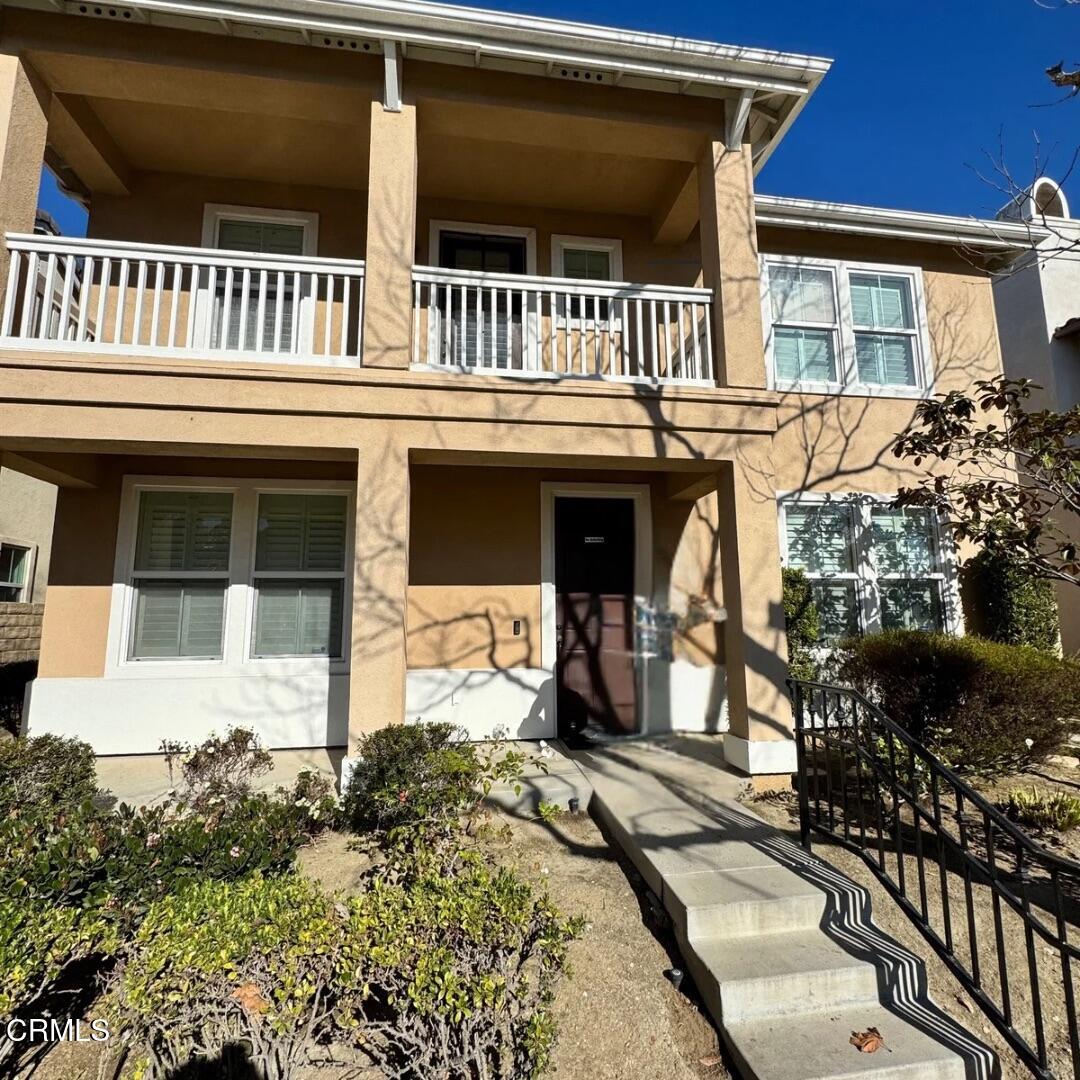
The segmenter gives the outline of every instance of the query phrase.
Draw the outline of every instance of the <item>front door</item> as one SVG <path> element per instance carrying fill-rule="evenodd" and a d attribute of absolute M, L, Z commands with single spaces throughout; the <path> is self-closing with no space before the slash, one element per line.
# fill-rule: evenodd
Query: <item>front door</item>
<path fill-rule="evenodd" d="M 560 735 L 575 734 L 590 726 L 614 734 L 636 731 L 636 686 L 634 666 L 634 502 L 628 498 L 557 497 L 555 501 L 555 561 L 558 721 Z"/>

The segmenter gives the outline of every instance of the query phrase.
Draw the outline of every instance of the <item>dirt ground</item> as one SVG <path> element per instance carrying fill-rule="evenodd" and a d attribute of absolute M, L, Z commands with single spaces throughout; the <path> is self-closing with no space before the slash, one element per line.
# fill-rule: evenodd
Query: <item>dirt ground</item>
<path fill-rule="evenodd" d="M 1031 1074 L 881 884 L 858 855 L 823 838 L 814 837 L 813 852 L 867 890 L 871 895 L 873 918 L 876 924 L 924 962 L 930 994 L 941 1008 L 995 1051 L 1001 1064 L 1001 1080 L 1029 1080 Z M 1061 1077 L 1073 1075 L 1065 1013 L 1061 972 L 1056 953 L 1040 942 L 1036 946 L 1042 1004 L 1052 1073 Z M 1003 917 L 1010 991 L 1016 1025 L 1033 1044 L 1031 1022 L 1032 994 L 1028 978 L 1027 951 L 1021 921 L 1005 910 Z M 983 984 L 990 997 L 1000 1002 L 992 894 L 987 888 L 974 885 L 973 889 L 977 950 L 981 960 Z M 798 807 L 793 792 L 747 798 L 750 809 L 793 838 L 798 838 Z M 946 875 L 955 947 L 966 964 L 969 957 L 963 879 L 958 873 Z M 943 915 L 938 862 L 927 859 L 927 900 L 931 926 L 943 933 Z M 918 869 L 914 855 L 904 858 L 909 897 L 919 906 Z M 896 877 L 895 860 L 887 866 Z"/>
<path fill-rule="evenodd" d="M 692 986 L 684 982 L 685 993 L 676 991 L 664 974 L 679 963 L 673 940 L 662 919 L 656 918 L 639 875 L 614 852 L 588 815 L 562 815 L 550 823 L 493 812 L 481 829 L 479 840 L 536 886 L 547 890 L 564 914 L 581 914 L 587 919 L 587 931 L 569 947 L 571 975 L 562 982 L 555 1001 L 560 1034 L 547 1080 L 726 1080 L 730 1075 L 721 1059 L 717 1032 L 694 998 Z M 356 889 L 365 865 L 364 856 L 350 849 L 348 835 L 332 833 L 300 852 L 300 869 L 332 890 Z M 100 1046 L 60 1044 L 33 1073 L 34 1080 L 97 1080 Z M 341 1074 L 332 1068 L 305 1069 L 305 1080 L 328 1080 Z"/>

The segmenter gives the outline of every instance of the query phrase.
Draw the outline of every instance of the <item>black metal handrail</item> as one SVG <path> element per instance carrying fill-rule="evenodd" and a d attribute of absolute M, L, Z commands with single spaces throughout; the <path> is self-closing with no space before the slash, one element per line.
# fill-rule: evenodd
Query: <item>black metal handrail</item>
<path fill-rule="evenodd" d="M 1034 1075 L 1047 1080 L 1080 1079 L 1080 1040 L 1074 972 L 1080 975 L 1080 947 L 1068 938 L 1080 919 L 1080 863 L 1049 852 L 864 696 L 849 688 L 789 679 L 794 704 L 801 839 L 808 851 L 812 832 L 828 836 L 859 854 Z M 985 963 L 986 933 L 980 941 L 980 890 L 989 891 L 997 966 Z M 1010 978 L 1011 949 L 1021 943 L 1027 967 L 1027 990 Z M 935 906 L 927 873 L 929 857 L 938 867 Z M 918 885 L 918 906 L 910 896 L 912 858 Z M 961 900 L 964 920 L 954 921 L 952 907 Z"/>

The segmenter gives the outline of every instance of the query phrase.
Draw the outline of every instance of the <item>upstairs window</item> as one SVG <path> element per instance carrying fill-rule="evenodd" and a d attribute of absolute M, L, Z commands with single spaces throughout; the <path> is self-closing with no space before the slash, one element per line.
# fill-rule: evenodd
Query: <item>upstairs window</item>
<path fill-rule="evenodd" d="M 767 256 L 763 261 L 764 292 L 763 307 L 768 334 L 767 347 L 773 384 L 779 389 L 819 392 L 846 392 L 901 396 L 922 396 L 929 392 L 928 350 L 920 270 L 916 269 L 875 267 L 849 263 Z"/>
<path fill-rule="evenodd" d="M 955 580 L 934 512 L 919 508 L 898 508 L 881 498 L 855 495 L 834 498 L 798 497 L 781 502 L 785 564 L 806 572 L 820 616 L 822 644 L 832 644 L 845 637 L 888 629 L 956 630 Z"/>

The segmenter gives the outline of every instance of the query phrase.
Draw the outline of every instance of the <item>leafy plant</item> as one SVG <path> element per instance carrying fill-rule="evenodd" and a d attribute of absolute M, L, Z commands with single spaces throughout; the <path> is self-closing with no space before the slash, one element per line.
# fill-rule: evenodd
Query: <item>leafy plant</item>
<path fill-rule="evenodd" d="M 1035 575 L 1080 585 L 1080 553 L 1069 527 L 1069 518 L 1080 510 L 1080 404 L 1064 412 L 1028 411 L 1027 403 L 1035 386 L 1030 380 L 1001 377 L 976 382 L 972 392 L 952 391 L 945 396 L 919 402 L 911 426 L 897 440 L 893 453 L 917 466 L 926 461 L 949 461 L 952 469 L 926 478 L 916 487 L 899 491 L 899 504 L 925 506 L 937 509 L 956 540 L 973 542 L 992 551 L 1012 556 Z"/>
<path fill-rule="evenodd" d="M 964 567 L 961 575 L 967 621 L 971 630 L 987 639 L 1010 644 L 1027 645 L 1055 655 L 1058 649 L 1059 624 L 1057 604 L 1052 585 L 1048 580 L 1034 576 L 1029 567 L 1009 553 L 984 549 Z"/>
<path fill-rule="evenodd" d="M 838 678 L 872 698 L 894 722 L 960 771 L 994 776 L 1041 760 L 1058 749 L 1068 733 L 1067 718 L 1080 714 L 1080 664 L 1025 647 L 916 631 L 889 631 L 840 644 Z"/>
<path fill-rule="evenodd" d="M 76 739 L 46 733 L 46 735 L 0 740 L 0 817 L 11 815 L 32 815 L 38 812 L 60 812 L 74 807 L 98 795 L 94 754 L 90 745 Z"/>
<path fill-rule="evenodd" d="M 195 747 L 176 741 L 163 741 L 161 746 L 171 777 L 178 759 L 186 790 L 180 795 L 183 800 L 199 808 L 245 796 L 250 793 L 253 780 L 268 773 L 274 764 L 271 754 L 263 748 L 257 735 L 249 729 L 233 726 L 224 737 L 213 735 Z"/>
<path fill-rule="evenodd" d="M 545 823 L 550 824 L 556 821 L 564 812 L 563 808 L 559 805 L 545 800 L 540 800 L 537 809 L 539 816 Z"/>
<path fill-rule="evenodd" d="M 813 652 L 820 639 L 820 621 L 811 585 L 802 569 L 786 567 L 782 570 L 783 600 L 789 659 L 789 670 L 792 678 L 813 681 L 818 677 L 819 669 Z"/>
<path fill-rule="evenodd" d="M 1030 792 L 1023 789 L 1015 789 L 1008 794 L 1000 806 L 1008 815 L 1021 824 L 1038 829 L 1052 829 L 1063 832 L 1080 827 L 1080 799 L 1064 792 L 1047 793 L 1032 787 Z"/>
<path fill-rule="evenodd" d="M 447 723 L 392 725 L 364 735 L 357 745 L 358 757 L 342 800 L 344 818 L 354 830 L 387 831 L 407 826 L 448 824 L 476 803 L 484 771 L 474 747 L 468 743 L 464 732 Z"/>

